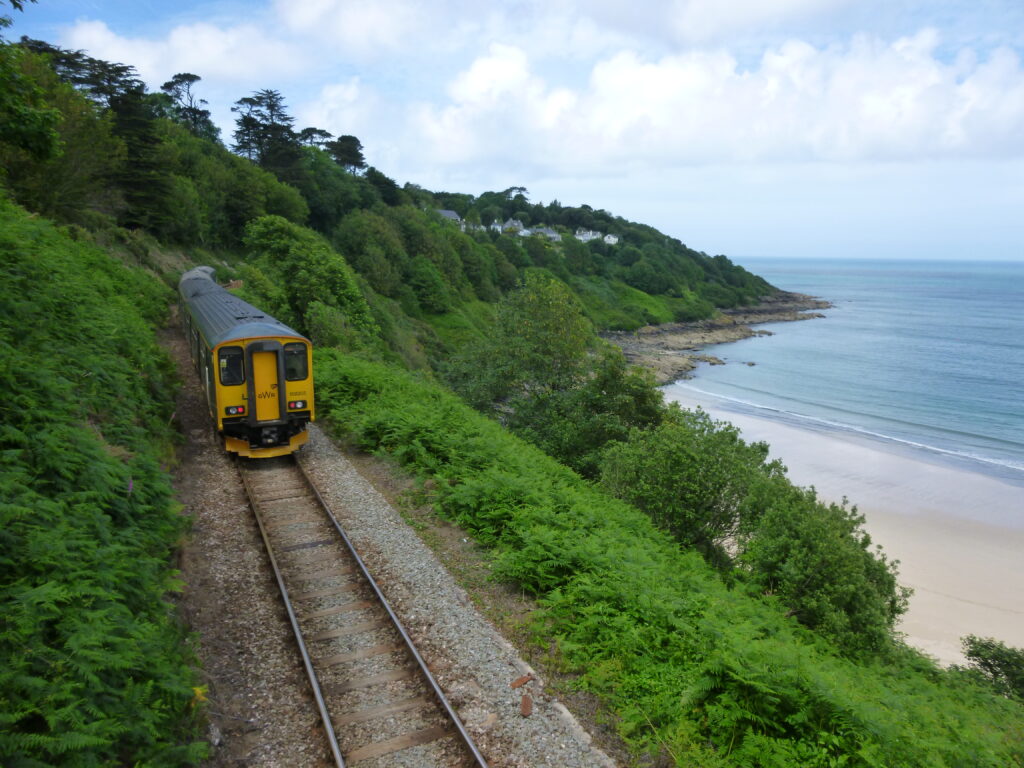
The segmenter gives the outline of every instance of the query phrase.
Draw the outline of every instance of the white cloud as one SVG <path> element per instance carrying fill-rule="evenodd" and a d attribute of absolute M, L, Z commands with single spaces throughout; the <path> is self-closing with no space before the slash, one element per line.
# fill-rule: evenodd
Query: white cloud
<path fill-rule="evenodd" d="M 497 44 L 491 46 L 488 55 L 476 59 L 467 70 L 457 75 L 448 90 L 454 102 L 463 104 L 487 107 L 496 107 L 504 100 L 525 92 L 537 95 L 543 87 L 539 82 L 533 82 L 525 52 L 513 46 Z"/>
<path fill-rule="evenodd" d="M 275 0 L 274 5 L 279 18 L 294 34 L 307 35 L 328 43 L 338 54 L 361 57 L 378 57 L 392 54 L 406 46 L 414 46 L 420 42 L 420 35 L 430 35 L 431 18 L 418 4 L 404 0 L 376 0 L 369 2 L 358 0 L 304 0 L 298 3 L 287 0 Z"/>
<path fill-rule="evenodd" d="M 371 116 L 380 107 L 376 95 L 364 88 L 358 76 L 354 76 L 345 82 L 324 85 L 314 99 L 296 109 L 297 125 L 318 127 L 337 135 L 358 135 L 370 127 Z"/>
<path fill-rule="evenodd" d="M 767 50 L 754 67 L 741 67 L 734 55 L 722 50 L 696 49 L 652 59 L 629 49 L 596 61 L 587 82 L 572 89 L 551 85 L 523 49 L 495 44 L 450 81 L 447 103 L 421 103 L 412 110 L 413 132 L 426 136 L 431 148 L 421 155 L 436 162 L 466 165 L 509 162 L 547 167 L 553 172 L 601 173 L 612 167 L 696 165 L 720 162 L 867 161 L 946 157 L 977 157 L 1024 154 L 1024 75 L 1019 58 L 1009 49 L 999 49 L 982 60 L 967 54 L 948 64 L 937 56 L 938 35 L 931 29 L 888 43 L 862 36 L 844 45 L 819 49 L 797 39 Z"/>
<path fill-rule="evenodd" d="M 71 48 L 86 50 L 92 57 L 134 65 L 146 82 L 157 83 L 179 72 L 190 71 L 210 80 L 240 81 L 294 74 L 310 67 L 310 61 L 301 48 L 269 36 L 254 24 L 243 24 L 225 28 L 206 23 L 183 25 L 172 28 L 162 40 L 118 36 L 103 21 L 80 21 L 68 30 L 63 42 Z"/>
<path fill-rule="evenodd" d="M 822 13 L 849 4 L 850 0 L 732 0 L 725 2 L 718 0 L 673 0 L 668 14 L 671 27 L 680 40 L 691 42 L 704 42 L 723 39 L 726 35 L 745 30 L 756 30 L 769 25 Z"/>
<path fill-rule="evenodd" d="M 519 162 L 546 164 L 554 147 L 549 142 L 558 140 L 561 131 L 569 122 L 577 101 L 577 95 L 565 88 L 552 88 L 531 70 L 526 53 L 515 46 L 493 44 L 486 55 L 477 59 L 451 82 L 448 89 L 450 104 L 440 107 L 425 103 L 414 106 L 411 111 L 410 135 L 424 135 L 429 146 L 422 155 L 434 161 L 458 163 L 479 161 L 515 163 Z"/>

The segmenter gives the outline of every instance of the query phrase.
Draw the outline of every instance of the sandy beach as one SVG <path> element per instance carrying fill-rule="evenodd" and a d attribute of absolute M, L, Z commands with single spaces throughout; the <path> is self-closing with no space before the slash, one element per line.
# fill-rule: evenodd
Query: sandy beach
<path fill-rule="evenodd" d="M 994 637 L 1016 647 L 1024 647 L 1024 488 L 911 448 L 845 432 L 825 432 L 729 409 L 727 403 L 687 388 L 685 383 L 665 387 L 666 397 L 690 408 L 701 406 L 714 417 L 736 425 L 748 441 L 766 441 L 772 446 L 772 456 L 785 462 L 792 480 L 802 486 L 814 486 L 824 500 L 837 501 L 845 496 L 865 515 L 867 531 L 889 556 L 899 560 L 900 582 L 916 591 L 899 627 L 909 642 L 945 664 L 963 662 L 960 638 L 968 634 Z"/>

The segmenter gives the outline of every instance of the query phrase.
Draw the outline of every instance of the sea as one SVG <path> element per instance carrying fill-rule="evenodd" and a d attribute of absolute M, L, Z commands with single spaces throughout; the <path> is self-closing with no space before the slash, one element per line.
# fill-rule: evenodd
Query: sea
<path fill-rule="evenodd" d="M 757 325 L 773 334 L 710 347 L 703 351 L 727 361 L 723 366 L 700 365 L 692 379 L 671 385 L 698 398 L 712 397 L 729 409 L 820 431 L 845 431 L 935 460 L 994 476 L 1024 488 L 1024 263 L 1000 262 L 797 259 L 751 259 L 740 263 L 778 288 L 824 298 L 833 304 L 822 319 Z"/>

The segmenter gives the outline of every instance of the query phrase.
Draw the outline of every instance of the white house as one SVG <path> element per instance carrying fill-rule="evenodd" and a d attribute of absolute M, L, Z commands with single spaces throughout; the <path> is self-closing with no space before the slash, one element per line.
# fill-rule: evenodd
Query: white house
<path fill-rule="evenodd" d="M 602 237 L 602 233 L 580 227 L 575 231 L 575 238 L 584 243 L 588 242 L 592 240 L 599 239 Z"/>
<path fill-rule="evenodd" d="M 616 245 L 619 241 L 619 236 L 612 234 L 606 234 L 603 239 L 606 244 L 611 245 Z"/>

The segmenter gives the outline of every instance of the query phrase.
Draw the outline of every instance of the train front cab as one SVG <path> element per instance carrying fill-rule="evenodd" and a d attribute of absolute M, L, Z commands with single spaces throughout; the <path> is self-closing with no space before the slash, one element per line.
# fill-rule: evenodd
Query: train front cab
<path fill-rule="evenodd" d="M 217 430 L 224 436 L 225 449 L 244 457 L 265 458 L 287 454 L 295 451 L 308 440 L 307 424 L 314 419 L 312 367 L 309 345 L 304 339 L 281 337 L 233 340 L 220 344 L 214 350 Z"/>

